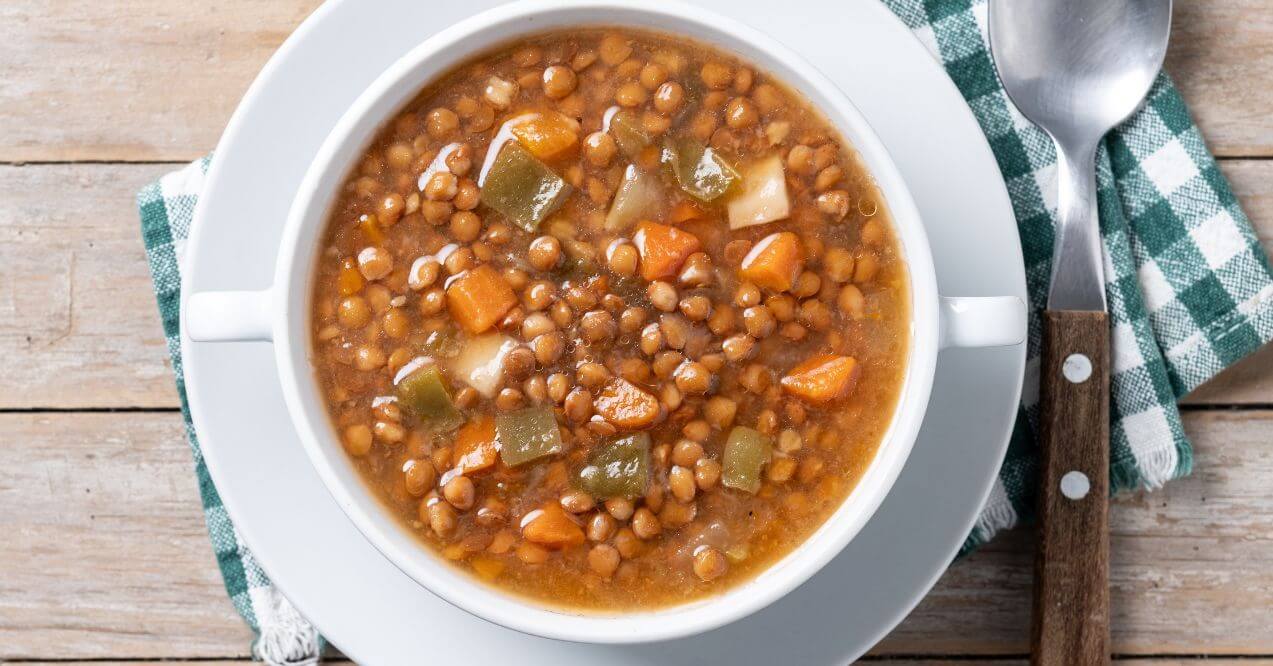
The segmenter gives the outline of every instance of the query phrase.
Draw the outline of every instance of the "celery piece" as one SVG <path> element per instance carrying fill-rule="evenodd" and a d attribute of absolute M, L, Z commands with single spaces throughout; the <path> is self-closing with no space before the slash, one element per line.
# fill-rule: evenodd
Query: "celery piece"
<path fill-rule="evenodd" d="M 542 221 L 561 206 L 569 196 L 571 188 L 565 181 L 516 141 L 508 141 L 503 147 L 489 170 L 481 187 L 481 201 L 490 208 L 502 214 L 519 227 L 533 233 Z"/>
<path fill-rule="evenodd" d="M 650 474 L 650 436 L 646 433 L 637 433 L 612 439 L 600 445 L 590 454 L 588 462 L 579 472 L 578 486 L 597 499 L 624 498 L 634 498 L 645 494 Z"/>
<path fill-rule="evenodd" d="M 763 467 L 769 460 L 771 449 L 771 442 L 769 437 L 753 429 L 737 425 L 731 430 L 725 445 L 723 457 L 722 481 L 723 485 L 753 494 L 758 491 L 761 483 L 761 472 Z"/>
<path fill-rule="evenodd" d="M 665 143 L 661 158 L 683 191 L 701 202 L 710 202 L 726 194 L 741 178 L 736 169 L 713 149 L 690 138 L 670 139 Z"/>
<path fill-rule="evenodd" d="M 612 114 L 608 124 L 608 132 L 614 139 L 621 151 L 630 158 L 634 158 L 645 148 L 651 144 L 652 140 L 650 136 L 644 129 L 638 116 L 635 112 L 627 110 L 620 110 Z"/>
<path fill-rule="evenodd" d="M 453 327 L 448 324 L 446 327 L 430 332 L 424 343 L 422 348 L 432 356 L 449 359 L 457 357 L 462 349 L 459 338 L 459 332 Z"/>
<path fill-rule="evenodd" d="M 400 380 L 397 385 L 398 403 L 427 426 L 439 431 L 450 431 L 465 422 L 462 414 L 456 409 L 446 388 L 439 369 L 435 364 L 428 364 Z"/>
<path fill-rule="evenodd" d="M 499 453 L 505 465 L 516 466 L 544 457 L 560 453 L 564 449 L 558 425 L 551 407 L 533 407 L 509 413 L 498 415 L 495 420 L 496 429 L 501 448 Z"/>

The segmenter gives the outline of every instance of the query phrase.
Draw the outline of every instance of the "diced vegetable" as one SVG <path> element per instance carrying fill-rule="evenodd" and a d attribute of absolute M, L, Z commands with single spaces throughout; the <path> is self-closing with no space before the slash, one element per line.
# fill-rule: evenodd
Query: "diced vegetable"
<path fill-rule="evenodd" d="M 464 475 L 468 475 L 493 467 L 499 456 L 499 443 L 494 418 L 484 415 L 465 424 L 455 435 L 453 454 L 453 469 Z"/>
<path fill-rule="evenodd" d="M 481 186 L 481 201 L 490 208 L 506 216 L 509 220 L 526 230 L 533 232 L 544 219 L 564 203 L 570 192 L 570 186 L 517 141 L 507 141 L 488 171 Z"/>
<path fill-rule="evenodd" d="M 687 199 L 679 202 L 673 207 L 668 217 L 668 221 L 674 224 L 678 224 L 692 220 L 696 220 L 706 218 L 709 213 L 699 204 L 692 200 Z"/>
<path fill-rule="evenodd" d="M 783 162 L 779 155 L 775 154 L 752 164 L 745 170 L 745 175 L 739 192 L 728 201 L 727 208 L 730 228 L 734 230 L 787 218 L 790 213 L 790 200 L 787 192 Z"/>
<path fill-rule="evenodd" d="M 342 261 L 342 265 L 337 278 L 337 284 L 338 290 L 341 295 L 351 295 L 356 293 L 361 290 L 365 283 L 365 279 L 359 270 L 356 260 L 347 257 Z"/>
<path fill-rule="evenodd" d="M 578 143 L 577 123 L 563 115 L 553 111 L 527 114 L 510 125 L 510 132 L 536 157 L 543 160 L 552 160 L 563 156 Z"/>
<path fill-rule="evenodd" d="M 739 172 L 713 149 L 689 138 L 669 139 L 664 145 L 662 160 L 670 170 L 682 190 L 699 201 L 710 202 L 726 194 L 740 179 Z"/>
<path fill-rule="evenodd" d="M 582 529 L 563 509 L 558 502 L 547 502 L 540 508 L 527 513 L 523 518 L 521 526 L 523 538 L 527 541 L 554 549 L 558 549 L 581 545 L 586 540 Z"/>
<path fill-rule="evenodd" d="M 817 354 L 796 366 L 781 379 L 781 385 L 786 392 L 812 402 L 823 403 L 846 396 L 853 390 L 860 374 L 860 366 L 853 357 L 828 354 Z"/>
<path fill-rule="evenodd" d="M 503 561 L 492 557 L 480 556 L 471 558 L 470 563 L 476 574 L 485 581 L 494 581 L 503 571 L 506 565 Z"/>
<path fill-rule="evenodd" d="M 459 332 L 452 326 L 447 326 L 431 332 L 426 339 L 423 345 L 424 350 L 436 357 L 448 359 L 455 358 L 460 352 L 462 347 Z"/>
<path fill-rule="evenodd" d="M 605 230 L 617 232 L 626 230 L 639 219 L 656 219 L 662 216 L 662 211 L 665 205 L 665 197 L 662 184 L 656 176 L 639 169 L 634 165 L 630 165 L 625 169 L 623 181 L 614 197 L 605 221 Z"/>
<path fill-rule="evenodd" d="M 721 479 L 723 485 L 753 494 L 759 490 L 761 483 L 761 474 L 763 467 L 769 460 L 771 449 L 771 442 L 769 437 L 754 429 L 742 426 L 736 426 L 731 430 L 724 448 Z"/>
<path fill-rule="evenodd" d="M 578 486 L 596 499 L 633 498 L 643 495 L 646 491 L 650 475 L 650 437 L 646 432 L 617 438 L 602 443 L 593 450 L 586 465 L 579 471 Z"/>
<path fill-rule="evenodd" d="M 637 430 L 652 424 L 659 412 L 659 403 L 657 398 L 626 380 L 617 377 L 610 380 L 601 390 L 593 402 L 594 410 L 615 427 L 625 430 Z"/>
<path fill-rule="evenodd" d="M 364 235 L 368 241 L 374 244 L 381 244 L 384 240 L 384 235 L 379 223 L 378 217 L 373 214 L 364 214 L 359 217 L 358 228 Z"/>
<path fill-rule="evenodd" d="M 493 398 L 502 385 L 504 357 L 518 345 L 512 338 L 496 333 L 489 333 L 468 340 L 450 365 L 451 375 L 462 378 L 472 387 L 487 398 Z"/>
<path fill-rule="evenodd" d="M 607 126 L 607 132 L 612 136 L 622 152 L 627 156 L 634 159 L 652 142 L 650 135 L 645 131 L 640 119 L 635 112 L 627 110 L 616 110 L 610 115 Z"/>
<path fill-rule="evenodd" d="M 507 466 L 515 466 L 563 452 L 563 445 L 558 424 L 551 408 L 545 407 L 533 407 L 509 413 L 501 414 L 496 417 L 496 428 L 502 460 Z"/>
<path fill-rule="evenodd" d="M 638 230 L 632 239 L 640 255 L 640 266 L 642 277 L 648 280 L 657 280 L 672 277 L 676 275 L 687 257 L 701 249 L 702 244 L 695 235 L 671 226 L 650 222 L 644 222 L 639 225 Z"/>
<path fill-rule="evenodd" d="M 396 389 L 400 405 L 430 428 L 440 431 L 449 431 L 463 423 L 463 417 L 454 405 L 436 364 L 428 363 L 398 381 Z"/>
<path fill-rule="evenodd" d="M 488 264 L 483 264 L 461 274 L 446 289 L 448 308 L 453 318 L 467 331 L 472 334 L 482 333 L 493 326 L 510 309 L 517 304 L 517 297 L 503 276 Z"/>
<path fill-rule="evenodd" d="M 803 250 L 798 236 L 791 232 L 781 232 L 768 235 L 760 240 L 742 260 L 739 274 L 740 278 L 750 282 L 761 288 L 779 291 L 787 291 L 792 287 L 803 268 Z"/>

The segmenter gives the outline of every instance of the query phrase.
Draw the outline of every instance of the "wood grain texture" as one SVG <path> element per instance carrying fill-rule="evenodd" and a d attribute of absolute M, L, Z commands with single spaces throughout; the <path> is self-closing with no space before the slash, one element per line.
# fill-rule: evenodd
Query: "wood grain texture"
<path fill-rule="evenodd" d="M 146 0 L 121 2 L 10 0 L 0 6 L 0 90 L 0 161 L 93 160 L 190 160 L 210 150 L 247 86 L 280 43 L 319 4 L 319 0 L 285 0 L 263 3 L 252 0 L 215 0 L 193 4 Z M 1273 88 L 1273 16 L 1264 0 L 1184 0 L 1177 2 L 1167 68 L 1181 86 L 1212 148 L 1220 155 L 1273 155 L 1273 114 L 1269 113 L 1268 89 Z"/>
<path fill-rule="evenodd" d="M 0 414 L 0 530 L 8 536 L 0 545 L 0 660 L 119 658 L 246 658 L 250 636 L 226 600 L 208 545 L 179 416 L 174 413 Z M 1197 412 L 1187 414 L 1186 427 L 1197 443 L 1197 473 L 1154 493 L 1117 500 L 1110 516 L 1113 649 L 1121 654 L 1273 654 L 1273 504 L 1266 481 L 1273 476 L 1273 450 L 1268 445 L 1273 411 Z M 1017 530 L 953 566 L 919 608 L 876 650 L 876 655 L 1025 655 L 1028 650 L 1032 536 Z"/>
<path fill-rule="evenodd" d="M 251 633 L 235 613 L 224 591 L 204 526 L 189 450 L 184 442 L 180 414 L 0 414 L 0 531 L 0 597 L 0 660 L 25 658 L 168 657 L 248 657 Z"/>
<path fill-rule="evenodd" d="M 136 190 L 177 165 L 61 164 L 55 165 L 0 166 L 0 354 L 25 360 L 0 372 L 0 408 L 175 407 L 177 403 L 141 241 L 134 199 Z M 1268 348 L 1226 371 L 1187 400 L 1190 404 L 1273 404 L 1273 348 Z M 1268 251 L 1273 251 L 1273 161 L 1244 160 L 1221 163 L 1247 208 Z"/>
<path fill-rule="evenodd" d="M 1178 85 L 1211 149 L 1221 156 L 1267 156 L 1273 153 L 1273 117 L 1269 92 L 1273 78 L 1273 15 L 1267 0 L 1183 0 L 1174 3 L 1171 41 L 1165 67 Z"/>
<path fill-rule="evenodd" d="M 1109 441 L 1110 339 L 1108 313 L 1047 310 L 1043 315 L 1044 323 L 1041 371 L 1040 424 L 1041 478 L 1040 482 L 1038 544 L 1035 557 L 1031 641 L 1031 663 L 1038 666 L 1096 665 L 1109 662 L 1109 542 L 1108 519 L 1110 445 Z M 1068 496 L 1062 492 L 1063 477 L 1077 472 L 1089 486 L 1085 496 Z"/>
<path fill-rule="evenodd" d="M 1117 654 L 1178 655 L 1273 655 L 1273 601 L 1268 595 L 1273 594 L 1273 501 L 1267 482 L 1273 472 L 1273 449 L 1268 444 L 1273 425 L 1273 412 L 1187 412 L 1184 426 L 1196 445 L 1194 474 L 1152 493 L 1140 493 L 1116 499 L 1111 506 L 1111 622 L 1113 651 Z M 928 654 L 1026 654 L 1028 649 L 1033 533 L 1015 529 L 951 568 L 919 607 L 877 648 L 877 653 L 904 653 L 917 644 Z"/>
<path fill-rule="evenodd" d="M 267 59 L 321 0 L 262 2 L 251 0 L 217 0 L 195 3 L 175 3 L 162 0 L 129 0 L 125 2 L 10 0 L 0 5 L 0 80 L 7 83 L 0 87 L 0 161 L 89 160 L 190 160 L 212 149 L 236 104 Z"/>
<path fill-rule="evenodd" d="M 20 167 L 0 165 L 0 352 L 23 362 L 10 363 L 0 375 L 0 408 L 58 407 L 168 407 L 178 405 L 154 298 L 134 200 L 138 188 L 174 167 L 170 165 L 46 165 Z"/>

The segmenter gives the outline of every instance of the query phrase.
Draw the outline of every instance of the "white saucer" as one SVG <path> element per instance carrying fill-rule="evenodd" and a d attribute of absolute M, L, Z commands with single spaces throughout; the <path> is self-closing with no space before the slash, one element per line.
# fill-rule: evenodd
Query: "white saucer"
<path fill-rule="evenodd" d="M 890 631 L 927 592 L 952 559 L 992 487 L 1014 420 L 1024 371 L 1025 347 L 942 352 L 926 424 L 906 468 L 874 518 L 837 559 L 790 596 L 756 615 L 699 637 L 643 646 L 587 646 L 530 637 L 478 620 L 418 587 L 365 541 L 320 484 L 286 415 L 269 345 L 258 343 L 193 343 L 182 337 L 188 398 L 209 468 L 229 514 L 271 578 L 332 643 L 361 664 L 432 662 L 452 655 L 485 664 L 512 657 L 521 663 L 590 664 L 757 663 L 842 664 L 857 658 Z M 808 11 L 773 11 L 774 3 L 751 0 L 698 0 L 701 4 L 762 28 L 807 57 L 840 84 L 879 132 L 908 181 L 927 224 L 943 295 L 1026 295 L 1021 250 L 1012 211 L 996 162 L 967 105 L 936 62 L 889 11 L 874 0 L 803 3 Z M 446 3 L 411 0 L 329 0 L 277 52 L 246 95 L 219 146 L 190 237 L 182 294 L 198 290 L 262 288 L 269 285 L 281 227 L 293 194 L 321 140 L 345 108 L 383 68 L 438 28 L 497 3 L 493 0 Z"/>

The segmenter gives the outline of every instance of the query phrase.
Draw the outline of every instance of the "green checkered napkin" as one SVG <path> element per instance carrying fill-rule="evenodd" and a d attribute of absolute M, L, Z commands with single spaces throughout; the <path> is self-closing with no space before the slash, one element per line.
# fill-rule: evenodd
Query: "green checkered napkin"
<path fill-rule="evenodd" d="M 1098 203 L 1105 249 L 1112 336 L 1111 480 L 1115 491 L 1155 487 L 1191 471 L 1192 453 L 1175 401 L 1273 337 L 1273 273 L 1248 222 L 1170 80 L 1162 74 L 1152 90 L 1146 106 L 1106 139 L 1098 158 Z M 985 40 L 986 3 L 967 0 L 884 0 L 944 66 L 974 112 L 996 156 L 1014 206 L 1024 250 L 1028 288 L 1032 303 L 1026 387 L 1016 428 L 998 482 L 963 550 L 968 552 L 1002 530 L 1032 517 L 1037 459 L 1033 446 L 1037 412 L 1040 307 L 1045 301 L 1053 236 L 1055 157 L 1052 143 L 1010 106 L 998 82 Z M 273 664 L 316 660 L 320 644 L 316 632 L 273 587 L 236 534 L 206 470 L 186 406 L 178 332 L 180 264 L 188 229 L 209 161 L 207 157 L 143 189 L 138 198 L 144 238 L 187 427 L 208 526 L 226 587 L 237 610 L 259 635 L 254 653 Z"/>

